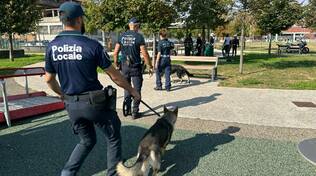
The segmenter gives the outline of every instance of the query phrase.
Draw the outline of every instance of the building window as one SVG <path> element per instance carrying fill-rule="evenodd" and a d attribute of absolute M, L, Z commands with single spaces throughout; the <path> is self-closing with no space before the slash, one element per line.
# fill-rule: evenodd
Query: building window
<path fill-rule="evenodd" d="M 51 26 L 50 27 L 50 34 L 57 34 L 63 30 L 63 29 L 62 25 L 53 25 Z"/>
<path fill-rule="evenodd" d="M 38 33 L 41 34 L 49 34 L 48 30 L 48 26 L 38 26 Z"/>
<path fill-rule="evenodd" d="M 60 16 L 58 14 L 58 10 L 56 9 L 57 10 L 53 10 L 53 16 L 55 17 Z"/>
<path fill-rule="evenodd" d="M 44 17 L 53 17 L 53 11 L 50 9 L 46 10 L 44 12 Z"/>

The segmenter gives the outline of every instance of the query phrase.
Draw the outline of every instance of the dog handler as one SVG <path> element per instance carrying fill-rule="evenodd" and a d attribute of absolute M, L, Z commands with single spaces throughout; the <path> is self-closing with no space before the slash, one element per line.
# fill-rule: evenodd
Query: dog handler
<path fill-rule="evenodd" d="M 142 67 L 140 53 L 142 53 L 145 62 L 149 70 L 149 74 L 152 74 L 153 67 L 150 60 L 147 50 L 145 46 L 145 42 L 144 37 L 140 34 L 138 32 L 140 25 L 139 21 L 134 17 L 129 20 L 128 26 L 129 24 L 129 30 L 120 36 L 117 44 L 116 44 L 113 56 L 114 56 L 114 64 L 118 69 L 118 54 L 121 50 L 122 55 L 121 66 L 121 71 L 126 80 L 130 83 L 133 82 L 133 87 L 137 90 L 139 94 L 141 94 L 142 82 L 143 84 Z M 141 115 L 139 111 L 140 100 L 134 99 L 133 104 L 133 108 L 132 112 L 128 112 L 128 114 L 132 113 L 132 118 L 139 118 Z M 128 107 L 131 107 L 131 94 L 127 91 L 124 92 L 124 97 Z"/>
<path fill-rule="evenodd" d="M 116 165 L 121 159 L 121 138 L 120 131 L 121 123 L 117 115 L 115 108 L 115 104 L 116 98 L 115 89 L 109 86 L 102 91 L 103 87 L 98 80 L 97 73 L 97 67 L 102 68 L 117 85 L 125 89 L 131 93 L 137 101 L 140 101 L 140 96 L 111 64 L 109 56 L 98 42 L 81 35 L 84 33 L 83 10 L 81 6 L 74 2 L 65 2 L 59 7 L 60 19 L 65 27 L 63 32 L 60 33 L 47 47 L 45 58 L 45 65 L 46 73 L 45 78 L 48 85 L 52 90 L 65 100 L 65 106 L 72 124 L 74 133 L 79 136 L 80 141 L 76 146 L 70 156 L 61 173 L 62 176 L 75 176 L 86 158 L 96 143 L 96 137 L 95 126 L 99 127 L 106 136 L 107 148 L 107 175 L 110 176 L 116 175 Z M 56 74 L 58 74 L 60 86 L 56 79 Z"/>
<path fill-rule="evenodd" d="M 165 29 L 161 29 L 159 33 L 161 41 L 160 39 L 158 46 L 158 51 L 157 60 L 155 65 L 156 75 L 156 87 L 153 89 L 158 90 L 162 90 L 161 76 L 163 71 L 165 72 L 165 87 L 167 91 L 170 91 L 171 87 L 170 75 L 171 73 L 171 61 L 170 56 L 171 52 L 174 47 L 174 44 L 167 39 L 167 30 Z"/>

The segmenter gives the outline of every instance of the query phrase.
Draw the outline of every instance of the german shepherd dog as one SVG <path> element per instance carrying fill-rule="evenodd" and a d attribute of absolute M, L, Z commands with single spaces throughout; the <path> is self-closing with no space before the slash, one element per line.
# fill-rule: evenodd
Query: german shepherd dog
<path fill-rule="evenodd" d="M 180 65 L 172 64 L 171 67 L 171 75 L 175 74 L 181 83 L 184 81 L 183 79 L 186 75 L 187 79 L 187 83 L 190 83 L 190 77 L 194 76 L 190 73 L 189 72 L 187 69 Z M 173 78 L 173 82 L 177 82 L 174 80 Z M 164 74 L 164 73 L 165 72 L 161 73 Z"/>
<path fill-rule="evenodd" d="M 138 149 L 137 159 L 135 163 L 130 167 L 124 166 L 123 162 L 118 163 L 117 168 L 117 172 L 119 176 L 148 176 L 150 171 L 151 166 L 153 170 L 153 175 L 157 174 L 160 168 L 161 162 L 161 157 L 164 152 L 166 147 L 170 141 L 178 114 L 178 107 L 166 108 L 168 107 L 164 106 L 164 115 L 156 121 L 154 125 L 146 132 L 139 144 Z"/>

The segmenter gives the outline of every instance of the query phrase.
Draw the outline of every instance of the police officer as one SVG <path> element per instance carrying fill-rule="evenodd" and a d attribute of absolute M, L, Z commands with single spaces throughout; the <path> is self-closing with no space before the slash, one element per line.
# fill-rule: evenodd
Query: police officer
<path fill-rule="evenodd" d="M 129 24 L 129 30 L 125 32 L 119 37 L 118 42 L 115 47 L 114 54 L 114 64 L 118 69 L 118 54 L 121 50 L 122 55 L 121 60 L 121 71 L 123 75 L 129 83 L 133 83 L 134 88 L 141 94 L 141 90 L 143 81 L 142 70 L 142 66 L 140 52 L 143 55 L 145 63 L 149 70 L 150 76 L 152 73 L 153 67 L 150 60 L 147 50 L 146 50 L 144 37 L 138 33 L 140 26 L 140 22 L 134 17 L 129 20 L 128 26 Z M 131 113 L 134 119 L 139 118 L 141 115 L 139 111 L 140 100 L 134 99 L 132 112 L 127 112 L 129 114 Z M 128 91 L 125 91 L 124 94 L 125 101 L 128 107 L 131 107 L 132 100 L 131 95 Z"/>
<path fill-rule="evenodd" d="M 80 5 L 74 2 L 65 2 L 59 7 L 60 18 L 65 28 L 47 47 L 45 59 L 45 64 L 46 74 L 45 78 L 48 85 L 52 90 L 65 100 L 65 106 L 72 124 L 74 133 L 79 135 L 80 141 L 74 149 L 63 169 L 61 173 L 62 176 L 72 176 L 76 175 L 83 162 L 96 143 L 96 137 L 95 126 L 99 127 L 106 136 L 107 146 L 107 162 L 108 176 L 116 175 L 116 165 L 121 159 L 121 138 L 120 131 L 121 123 L 117 115 L 115 108 L 109 108 L 113 103 L 109 103 L 109 99 L 113 98 L 108 88 L 102 91 L 103 87 L 98 80 L 97 67 L 102 68 L 116 84 L 130 92 L 136 100 L 140 100 L 140 96 L 138 92 L 130 86 L 126 80 L 121 75 L 111 64 L 109 56 L 98 42 L 83 36 L 84 30 L 84 26 L 83 17 L 84 13 Z M 60 86 L 56 79 L 56 74 L 58 74 Z"/>
<path fill-rule="evenodd" d="M 161 76 L 163 71 L 164 71 L 165 75 L 165 85 L 166 91 L 170 91 L 171 87 L 170 75 L 171 73 L 171 61 L 170 56 L 171 52 L 174 47 L 174 44 L 167 39 L 167 30 L 165 29 L 161 29 L 159 33 L 160 35 L 160 40 L 158 44 L 158 51 L 157 60 L 155 64 L 156 76 L 156 87 L 153 89 L 158 90 L 162 90 Z"/>

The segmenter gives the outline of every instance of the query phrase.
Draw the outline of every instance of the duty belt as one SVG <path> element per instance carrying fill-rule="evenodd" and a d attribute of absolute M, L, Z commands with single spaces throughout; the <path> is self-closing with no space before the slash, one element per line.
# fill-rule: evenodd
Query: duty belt
<path fill-rule="evenodd" d="M 86 93 L 81 94 L 77 95 L 64 95 L 64 99 L 67 101 L 88 101 L 90 100 L 90 96 L 88 92 Z"/>

